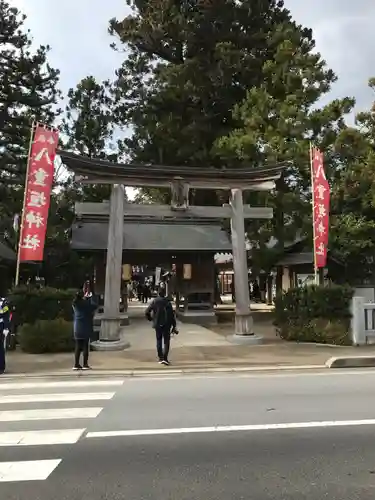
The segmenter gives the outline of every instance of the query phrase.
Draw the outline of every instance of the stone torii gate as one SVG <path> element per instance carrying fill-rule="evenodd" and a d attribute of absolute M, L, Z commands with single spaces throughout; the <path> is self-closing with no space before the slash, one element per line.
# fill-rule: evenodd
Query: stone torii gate
<path fill-rule="evenodd" d="M 242 342 L 259 342 L 261 338 L 255 335 L 250 307 L 245 231 L 244 219 L 272 219 L 274 210 L 264 207 L 251 207 L 243 205 L 243 190 L 259 191 L 272 190 L 283 169 L 282 165 L 259 168 L 243 168 L 223 169 L 185 166 L 174 167 L 154 165 L 117 164 L 106 161 L 84 157 L 60 150 L 59 154 L 63 163 L 75 173 L 75 181 L 86 184 L 112 184 L 110 207 L 103 318 L 101 323 L 100 340 L 106 347 L 121 348 L 119 302 L 121 281 L 125 200 L 124 186 L 133 187 L 169 187 L 172 191 L 171 205 L 132 205 L 131 213 L 140 217 L 159 215 L 161 217 L 171 216 L 177 211 L 182 211 L 194 217 L 209 219 L 230 219 L 236 303 L 235 316 L 235 340 Z M 189 188 L 202 189 L 231 190 L 230 204 L 222 207 L 189 206 Z"/>

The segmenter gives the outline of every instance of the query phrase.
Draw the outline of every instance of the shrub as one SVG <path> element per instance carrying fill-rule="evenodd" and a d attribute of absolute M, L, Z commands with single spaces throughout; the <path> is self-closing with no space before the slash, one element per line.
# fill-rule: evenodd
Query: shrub
<path fill-rule="evenodd" d="M 281 338 L 288 340 L 304 342 L 312 342 L 326 344 L 351 345 L 350 326 L 351 315 L 350 305 L 354 290 L 348 287 L 333 285 L 328 287 L 316 286 L 293 288 L 276 298 L 275 305 L 275 324 Z"/>
<path fill-rule="evenodd" d="M 70 321 L 72 318 L 72 301 L 74 297 L 75 291 L 71 290 L 62 290 L 48 287 L 39 289 L 24 286 L 15 288 L 10 292 L 9 299 L 12 306 L 15 306 L 16 310 L 15 318 L 18 325 L 27 324 L 32 324 L 39 320 L 52 320 L 60 318 Z"/>
<path fill-rule="evenodd" d="M 36 354 L 47 353 L 53 353 L 70 352 L 74 349 L 73 328 L 72 323 L 61 318 L 53 320 L 39 320 L 31 324 L 26 323 L 21 326 L 19 332 L 19 343 L 21 348 L 24 352 Z"/>

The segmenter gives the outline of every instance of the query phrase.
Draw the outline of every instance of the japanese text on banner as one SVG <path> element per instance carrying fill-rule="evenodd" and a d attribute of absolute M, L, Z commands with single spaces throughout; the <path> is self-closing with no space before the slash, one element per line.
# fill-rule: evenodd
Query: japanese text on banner
<path fill-rule="evenodd" d="M 327 251 L 329 232 L 329 216 L 330 194 L 330 187 L 325 174 L 323 160 L 323 154 L 317 149 L 313 148 L 312 153 L 312 179 L 313 201 L 313 213 L 314 235 L 314 244 L 315 264 L 316 268 L 322 268 L 326 266 L 327 256 Z"/>
<path fill-rule="evenodd" d="M 35 130 L 33 141 L 31 147 L 28 169 L 28 174 L 25 187 L 25 203 L 24 207 L 19 245 L 19 262 L 30 261 L 42 261 L 43 259 L 46 232 L 51 193 L 54 174 L 54 163 L 58 138 L 58 131 L 47 129 L 43 125 L 38 125 Z"/>

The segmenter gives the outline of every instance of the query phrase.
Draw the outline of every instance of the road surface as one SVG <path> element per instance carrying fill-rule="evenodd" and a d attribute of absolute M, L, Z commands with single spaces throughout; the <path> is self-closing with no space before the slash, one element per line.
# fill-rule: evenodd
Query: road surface
<path fill-rule="evenodd" d="M 71 377 L 49 380 L 22 379 L 18 381 L 0 380 L 0 500 L 125 500 L 235 500 L 246 499 L 373 500 L 375 496 L 375 371 L 323 372 L 244 375 L 189 376 L 129 379 L 113 378 Z"/>

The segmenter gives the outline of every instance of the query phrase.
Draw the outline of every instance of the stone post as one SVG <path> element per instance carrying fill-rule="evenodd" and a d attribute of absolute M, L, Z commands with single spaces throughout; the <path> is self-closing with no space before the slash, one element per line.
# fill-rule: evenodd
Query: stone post
<path fill-rule="evenodd" d="M 104 312 L 101 321 L 100 335 L 99 342 L 94 343 L 93 347 L 99 350 L 112 350 L 121 349 L 126 347 L 126 343 L 120 339 L 121 318 L 119 309 L 120 304 L 122 269 L 123 236 L 124 214 L 124 187 L 121 185 L 113 185 L 111 195 L 107 251 L 105 281 L 104 304 Z"/>
<path fill-rule="evenodd" d="M 354 346 L 361 346 L 366 345 L 366 338 L 365 311 L 365 298 L 360 296 L 353 296 L 351 304 L 351 312 L 352 316 L 351 323 L 351 330 L 352 342 Z"/>
<path fill-rule="evenodd" d="M 250 302 L 248 282 L 248 277 L 247 256 L 245 234 L 243 197 L 241 189 L 232 189 L 230 204 L 232 209 L 231 224 L 232 249 L 233 257 L 234 278 L 236 302 L 235 309 L 235 333 L 234 338 L 236 341 L 243 342 L 257 343 L 261 341 L 260 337 L 254 335 L 253 324 L 253 320 L 250 308 Z"/>

